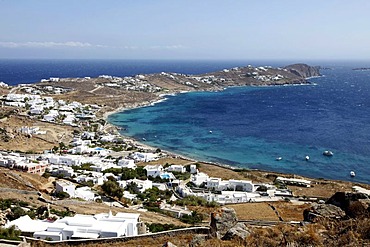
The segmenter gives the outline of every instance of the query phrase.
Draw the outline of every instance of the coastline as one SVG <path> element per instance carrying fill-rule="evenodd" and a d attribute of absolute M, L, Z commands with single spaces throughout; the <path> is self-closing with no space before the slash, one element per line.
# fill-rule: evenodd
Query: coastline
<path fill-rule="evenodd" d="M 296 86 L 300 86 L 317 85 L 308 81 L 307 83 L 290 83 L 274 85 L 254 85 L 234 86 L 230 86 L 222 88 L 215 90 L 204 90 L 186 91 L 169 93 L 157 95 L 157 97 L 155 100 L 133 104 L 124 107 L 120 107 L 114 110 L 103 113 L 103 119 L 112 127 L 123 137 L 133 142 L 135 145 L 140 146 L 152 151 L 156 150 L 156 147 L 147 144 L 143 142 L 132 137 L 127 136 L 121 133 L 116 125 L 113 124 L 108 121 L 109 116 L 115 114 L 129 110 L 145 107 L 151 106 L 162 102 L 167 100 L 166 96 L 175 96 L 180 93 L 203 92 L 218 92 L 223 91 L 229 88 L 244 87 L 252 87 L 254 88 L 258 87 L 262 88 L 271 87 Z M 236 166 L 221 163 L 217 162 L 206 161 L 194 158 L 189 157 L 185 155 L 179 154 L 175 152 L 163 149 L 160 150 L 166 154 L 175 158 L 179 158 L 185 160 L 196 163 L 197 162 L 215 166 L 231 170 L 244 170 L 273 173 L 290 176 L 294 176 L 307 177 L 302 175 L 291 173 L 284 173 L 254 168 L 243 168 Z M 320 75 L 316 77 L 321 77 Z"/>

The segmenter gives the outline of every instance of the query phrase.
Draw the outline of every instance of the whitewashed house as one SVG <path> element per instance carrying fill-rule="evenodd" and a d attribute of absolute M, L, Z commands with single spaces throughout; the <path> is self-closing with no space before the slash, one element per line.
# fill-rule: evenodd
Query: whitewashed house
<path fill-rule="evenodd" d="M 191 174 L 195 174 L 199 172 L 196 165 L 195 164 L 191 164 L 190 167 L 190 172 Z"/>
<path fill-rule="evenodd" d="M 158 159 L 158 154 L 154 153 L 147 153 L 135 152 L 132 157 L 135 160 L 141 162 L 148 162 L 153 161 Z"/>
<path fill-rule="evenodd" d="M 167 171 L 172 172 L 185 173 L 186 171 L 186 167 L 185 167 L 182 165 L 172 165 L 168 167 L 167 170 Z"/>
<path fill-rule="evenodd" d="M 241 180 L 236 180 L 232 179 L 228 181 L 228 188 L 236 191 L 253 192 L 255 191 L 254 186 L 252 182 L 253 181 Z"/>
<path fill-rule="evenodd" d="M 148 165 L 143 168 L 146 170 L 147 176 L 155 177 L 160 176 L 163 171 L 163 166 L 161 165 Z"/>
<path fill-rule="evenodd" d="M 201 172 L 194 174 L 191 175 L 191 182 L 195 184 L 196 186 L 200 186 L 201 184 L 206 183 L 209 178 L 210 177 L 206 174 Z"/>
<path fill-rule="evenodd" d="M 65 166 L 58 166 L 57 168 L 53 168 L 51 171 L 52 175 L 54 176 L 63 175 L 63 177 L 71 177 L 75 174 L 73 169 L 71 167 Z"/>
<path fill-rule="evenodd" d="M 222 181 L 222 179 L 221 178 L 217 178 L 211 177 L 206 182 L 206 186 L 208 189 L 212 189 L 220 191 L 226 190 L 228 187 L 228 181 Z"/>
<path fill-rule="evenodd" d="M 134 160 L 128 159 L 122 159 L 118 161 L 118 166 L 122 167 L 123 168 L 136 169 L 137 166 L 135 165 Z"/>
<path fill-rule="evenodd" d="M 56 187 L 55 191 L 58 193 L 59 192 L 64 192 L 70 195 L 70 197 L 74 197 L 75 195 L 75 190 L 76 186 L 72 183 L 68 181 L 62 180 L 57 180 L 56 183 Z"/>
<path fill-rule="evenodd" d="M 86 186 L 84 187 L 76 188 L 74 197 L 76 198 L 80 198 L 87 201 L 93 201 L 98 198 L 99 198 L 91 189 L 91 188 Z"/>
<path fill-rule="evenodd" d="M 40 105 L 33 105 L 35 106 L 31 106 L 30 110 L 30 114 L 35 115 L 39 115 L 43 112 L 44 108 L 44 106 Z"/>
<path fill-rule="evenodd" d="M 152 181 L 147 179 L 145 180 L 136 179 L 132 179 L 127 181 L 127 184 L 131 183 L 135 183 L 137 186 L 140 192 L 142 193 L 146 190 L 148 189 L 152 189 L 153 185 Z"/>
<path fill-rule="evenodd" d="M 62 165 L 73 166 L 73 165 L 77 166 L 81 165 L 81 157 L 79 156 L 68 155 L 64 156 L 50 154 L 45 156 L 49 161 L 49 163 L 58 165 Z"/>

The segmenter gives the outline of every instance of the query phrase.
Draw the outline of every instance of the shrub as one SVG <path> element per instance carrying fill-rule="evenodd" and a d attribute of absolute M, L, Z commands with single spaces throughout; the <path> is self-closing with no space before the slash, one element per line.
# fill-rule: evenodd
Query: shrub
<path fill-rule="evenodd" d="M 4 239 L 11 240 L 21 241 L 22 239 L 19 237 L 21 233 L 21 231 L 15 229 L 15 227 L 14 225 L 9 228 L 1 228 L 0 226 L 0 239 Z"/>
<path fill-rule="evenodd" d="M 203 219 L 204 218 L 202 214 L 200 214 L 196 211 L 193 211 L 191 215 L 184 215 L 179 219 L 183 222 L 189 224 L 195 225 L 197 223 L 201 223 Z"/>
<path fill-rule="evenodd" d="M 55 196 L 60 199 L 65 199 L 70 197 L 71 196 L 67 193 L 63 191 L 55 193 Z"/>
<path fill-rule="evenodd" d="M 177 229 L 183 228 L 184 227 L 173 225 L 175 224 L 167 224 L 155 223 L 151 223 L 153 224 L 148 224 L 147 226 L 150 232 L 154 233 L 157 232 L 172 230 Z"/>

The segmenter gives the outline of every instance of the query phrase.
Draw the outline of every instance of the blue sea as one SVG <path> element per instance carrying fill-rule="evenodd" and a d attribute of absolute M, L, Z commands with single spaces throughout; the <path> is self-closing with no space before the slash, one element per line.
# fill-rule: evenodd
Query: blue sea
<path fill-rule="evenodd" d="M 235 87 L 219 92 L 203 92 L 185 93 L 167 97 L 166 101 L 151 106 L 129 110 L 109 116 L 109 122 L 125 128 L 121 134 L 141 140 L 145 137 L 147 144 L 197 159 L 240 167 L 298 174 L 313 177 L 346 180 L 370 183 L 370 101 L 370 71 L 353 71 L 353 67 L 369 67 L 370 63 L 316 62 L 311 65 L 323 65 L 331 70 L 321 70 L 323 77 L 309 79 L 312 84 L 303 86 Z M 247 64 L 281 66 L 290 62 L 216 61 L 186 61 L 98 60 L 0 60 L 0 80 L 12 85 L 36 82 L 44 78 L 55 77 L 70 77 L 97 76 L 103 74 L 122 76 L 160 72 L 175 72 L 191 74 L 198 74 Z M 322 156 L 324 150 L 331 150 L 335 154 L 331 157 Z M 348 176 L 351 169 L 357 173 L 355 179 Z M 310 161 L 305 161 L 305 155 L 310 156 Z M 276 157 L 282 157 L 282 161 L 276 161 Z"/>

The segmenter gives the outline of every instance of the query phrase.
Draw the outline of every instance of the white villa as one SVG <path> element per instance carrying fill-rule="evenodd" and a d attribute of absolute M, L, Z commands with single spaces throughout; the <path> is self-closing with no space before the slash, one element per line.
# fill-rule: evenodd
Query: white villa
<path fill-rule="evenodd" d="M 203 183 L 208 182 L 206 181 L 210 178 L 209 177 L 206 173 L 198 172 L 200 173 L 192 174 L 191 177 L 191 182 L 195 184 L 196 186 L 200 186 Z"/>
<path fill-rule="evenodd" d="M 75 197 L 75 190 L 76 186 L 71 182 L 63 180 L 60 180 L 56 181 L 56 192 L 64 192 L 68 194 L 69 194 L 70 197 Z"/>
<path fill-rule="evenodd" d="M 72 183 L 68 181 L 63 180 L 60 180 L 56 181 L 56 192 L 65 192 L 69 194 L 71 198 L 80 198 L 87 201 L 93 201 L 97 198 L 99 198 L 91 189 L 91 188 L 86 186 L 84 187 L 76 188 L 76 186 Z"/>
<path fill-rule="evenodd" d="M 122 188 L 124 188 L 128 185 L 126 184 L 134 183 L 136 184 L 140 192 L 142 193 L 146 190 L 148 189 L 152 189 L 153 185 L 152 181 L 147 179 L 148 180 L 132 179 L 131 180 L 123 181 L 118 181 L 119 185 Z"/>
<path fill-rule="evenodd" d="M 118 213 L 114 216 L 111 212 L 107 213 L 103 213 L 94 215 L 84 215 L 78 214 L 72 217 L 67 217 L 57 220 L 52 223 L 45 221 L 33 220 L 27 215 L 8 223 L 5 227 L 7 228 L 14 225 L 23 232 L 33 233 L 33 237 L 40 239 L 52 239 L 53 241 L 57 241 L 73 239 L 91 239 L 104 238 L 128 236 L 134 236 L 138 235 L 139 218 L 140 214 L 122 213 Z"/>
<path fill-rule="evenodd" d="M 153 161 L 158 159 L 158 154 L 154 153 L 145 153 L 135 152 L 132 158 L 137 161 L 142 162 L 148 162 Z"/>
<path fill-rule="evenodd" d="M 168 167 L 167 170 L 167 171 L 171 172 L 175 172 L 184 173 L 186 172 L 186 168 L 182 165 L 172 165 Z"/>
<path fill-rule="evenodd" d="M 156 177 L 161 175 L 163 171 L 163 166 L 161 165 L 148 165 L 144 167 L 145 171 L 146 169 L 147 175 L 148 176 Z"/>
<path fill-rule="evenodd" d="M 117 165 L 123 168 L 136 169 L 136 164 L 135 166 L 134 160 L 128 159 L 122 159 L 120 160 L 119 160 Z"/>

